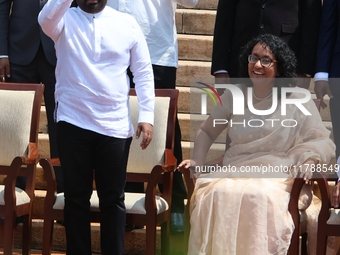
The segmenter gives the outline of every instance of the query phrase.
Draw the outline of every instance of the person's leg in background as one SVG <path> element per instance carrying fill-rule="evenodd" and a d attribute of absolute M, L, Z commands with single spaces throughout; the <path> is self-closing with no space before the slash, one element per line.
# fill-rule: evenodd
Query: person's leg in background
<path fill-rule="evenodd" d="M 184 200 L 187 196 L 186 191 L 181 172 L 175 170 L 173 178 L 173 191 L 172 196 L 171 215 L 170 230 L 172 234 L 184 234 L 184 220 L 183 216 L 184 210 Z M 153 65 L 154 76 L 155 84 L 155 89 L 176 89 L 176 73 L 177 69 L 174 67 L 172 67 Z M 179 123 L 177 116 L 176 117 L 175 128 L 174 151 L 174 155 L 177 159 L 177 163 L 181 162 L 183 157 L 182 155 L 181 136 L 181 131 Z"/>

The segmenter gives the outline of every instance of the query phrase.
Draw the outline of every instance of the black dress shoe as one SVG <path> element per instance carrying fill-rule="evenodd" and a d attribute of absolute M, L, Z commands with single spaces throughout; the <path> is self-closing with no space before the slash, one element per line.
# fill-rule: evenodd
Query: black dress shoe
<path fill-rule="evenodd" d="M 170 218 L 170 231 L 172 235 L 183 235 L 184 233 L 184 219 L 183 214 L 179 213 L 171 213 Z"/>
<path fill-rule="evenodd" d="M 16 217 L 15 222 L 16 225 L 20 225 L 18 224 L 23 223 L 24 220 L 23 216 L 19 216 L 21 217 Z"/>

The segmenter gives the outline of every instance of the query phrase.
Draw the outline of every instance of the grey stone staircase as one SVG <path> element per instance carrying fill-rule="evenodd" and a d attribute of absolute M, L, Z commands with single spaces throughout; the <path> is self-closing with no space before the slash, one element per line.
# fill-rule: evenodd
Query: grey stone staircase
<path fill-rule="evenodd" d="M 210 73 L 213 33 L 216 10 L 218 0 L 200 0 L 197 6 L 193 9 L 178 6 L 176 14 L 176 25 L 178 30 L 179 52 L 179 66 L 177 72 L 177 87 L 180 91 L 180 95 L 178 105 L 179 118 L 182 134 L 183 158 L 190 158 L 190 150 L 193 146 L 193 141 L 194 135 L 200 124 L 207 116 L 199 114 L 199 109 L 197 105 L 192 105 L 192 102 L 200 101 L 200 91 L 194 90 L 189 87 L 197 80 L 203 80 L 209 84 L 213 84 L 214 80 Z M 36 186 L 36 197 L 34 203 L 34 215 L 32 248 L 37 249 L 41 249 L 42 241 L 42 227 L 43 207 L 46 185 L 43 175 L 42 169 L 38 166 Z M 126 254 L 145 254 L 144 247 L 145 230 L 138 230 L 126 234 Z M 41 116 L 39 140 L 39 150 L 42 157 L 49 157 L 49 144 L 46 125 L 47 125 L 45 109 L 42 105 L 41 112 Z M 63 227 L 55 223 L 55 230 L 53 240 L 53 249 L 62 251 L 65 250 L 65 236 Z M 225 134 L 221 134 L 211 149 L 207 159 L 211 159 L 223 154 L 225 147 L 224 143 L 225 139 Z M 171 254 L 185 254 L 181 249 L 181 237 L 172 237 L 170 241 Z M 93 251 L 100 251 L 99 240 L 99 227 L 95 223 L 92 228 L 93 236 Z M 329 109 L 321 110 L 322 118 L 327 128 L 331 130 L 331 126 Z M 213 103 L 208 101 L 208 113 L 213 107 Z M 20 245 L 20 235 L 16 235 L 16 245 Z M 189 114 L 194 108 L 197 114 Z M 160 245 L 158 241 L 158 251 Z"/>

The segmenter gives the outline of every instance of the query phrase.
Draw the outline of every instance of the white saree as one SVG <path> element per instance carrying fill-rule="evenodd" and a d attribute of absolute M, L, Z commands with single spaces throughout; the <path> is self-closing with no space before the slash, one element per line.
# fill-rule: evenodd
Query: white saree
<path fill-rule="evenodd" d="M 287 253 L 294 226 L 288 207 L 290 192 L 293 183 L 292 170 L 296 169 L 309 158 L 316 160 L 321 164 L 328 163 L 335 149 L 333 142 L 329 138 L 330 132 L 324 127 L 319 113 L 312 99 L 304 105 L 312 115 L 306 116 L 294 105 L 287 105 L 287 115 L 282 117 L 280 102 L 275 112 L 266 116 L 256 116 L 245 108 L 245 115 L 232 116 L 232 95 L 227 90 L 222 97 L 223 105 L 215 108 L 211 115 L 215 119 L 229 119 L 229 129 L 228 134 L 231 140 L 230 148 L 226 152 L 223 162 L 223 166 L 233 166 L 234 172 L 217 172 L 210 174 L 202 174 L 197 180 L 192 202 L 191 215 L 191 228 L 188 255 L 260 255 L 273 254 L 282 255 Z M 270 109 L 272 100 L 264 100 L 254 105 L 256 109 Z M 299 98 L 299 94 L 292 93 L 289 98 Z M 263 127 L 252 127 L 248 124 L 250 119 L 253 126 L 259 126 L 263 122 Z M 251 168 L 256 169 L 257 173 L 245 172 Z M 266 172 L 269 168 L 276 169 L 273 173 Z M 235 123 L 246 123 L 231 125 L 231 119 Z M 284 121 L 289 119 L 297 121 Z M 286 127 L 296 125 L 295 127 Z"/>

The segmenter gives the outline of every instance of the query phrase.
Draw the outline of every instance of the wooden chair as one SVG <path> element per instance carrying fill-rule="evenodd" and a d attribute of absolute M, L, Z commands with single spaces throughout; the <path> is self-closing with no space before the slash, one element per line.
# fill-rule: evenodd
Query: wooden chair
<path fill-rule="evenodd" d="M 306 222 L 307 218 L 304 210 L 299 210 L 298 205 L 300 192 L 304 184 L 304 180 L 300 178 L 296 178 L 292 187 L 290 200 L 289 202 L 288 209 L 292 217 L 295 227 L 295 229 L 292 235 L 291 242 L 288 252 L 288 255 L 294 255 L 298 254 L 305 255 L 307 254 L 307 227 Z M 186 205 L 184 214 L 185 222 L 184 237 L 185 249 L 188 250 L 188 246 L 190 230 L 190 203 L 191 197 L 193 193 L 195 185 L 195 181 L 192 177 L 190 172 L 186 169 L 182 168 L 180 170 L 183 174 L 185 180 L 187 191 L 188 197 Z M 223 160 L 223 155 L 206 163 L 208 165 L 221 165 Z M 321 101 L 320 99 L 313 99 L 314 103 L 315 103 L 318 110 L 320 111 Z M 226 150 L 228 150 L 231 142 L 228 135 L 226 138 Z M 299 253 L 299 242 L 300 236 L 302 237 L 301 242 L 301 253 Z"/>
<path fill-rule="evenodd" d="M 30 254 L 31 240 L 31 229 L 32 207 L 34 196 L 36 168 L 39 154 L 37 149 L 38 135 L 38 129 L 41 105 L 44 86 L 41 84 L 10 83 L 0 82 L 0 175 L 6 175 L 4 185 L 0 185 L 0 216 L 3 220 L 3 229 L 4 237 L 3 242 L 4 250 L 4 254 L 11 255 L 13 250 L 14 236 L 14 231 L 16 227 L 16 217 L 23 217 L 22 254 Z M 25 190 L 15 187 L 17 176 L 26 176 L 26 185 Z"/>
<path fill-rule="evenodd" d="M 332 182 L 336 183 L 338 179 L 336 174 L 327 175 L 321 174 L 317 174 L 317 178 L 314 180 L 317 182 L 320 191 L 322 204 L 318 219 L 317 245 L 317 255 L 325 255 L 327 247 L 327 240 L 328 236 L 340 236 L 340 214 L 339 209 L 335 209 L 331 206 L 331 202 L 330 198 L 331 194 L 328 182 Z"/>
<path fill-rule="evenodd" d="M 174 139 L 174 132 L 177 102 L 179 91 L 174 89 L 156 89 L 155 121 L 153 139 L 148 148 L 144 151 L 139 148 L 140 140 L 133 139 L 130 149 L 127 171 L 127 181 L 132 182 L 142 182 L 147 184 L 145 193 L 126 193 L 125 197 L 126 213 L 127 211 L 126 223 L 133 225 L 146 225 L 146 254 L 150 255 L 154 255 L 156 251 L 156 226 L 161 225 L 161 241 L 162 255 L 168 254 L 168 244 L 173 172 L 176 170 L 176 160 L 173 155 Z M 52 165 L 60 164 L 58 159 L 41 159 L 40 163 L 43 167 L 47 184 L 47 194 L 45 199 L 43 237 L 43 244 L 42 255 L 51 254 L 51 247 L 52 241 L 54 220 L 63 220 L 64 197 L 63 193 L 56 194 L 56 181 Z M 130 95 L 130 109 L 131 117 L 134 127 L 137 127 L 138 115 L 138 110 L 137 99 L 135 91 L 131 88 Z M 96 191 L 94 191 L 91 198 L 91 222 L 99 222 L 99 203 Z M 163 192 L 161 196 L 156 195 L 156 188 L 159 182 L 163 184 Z"/>

